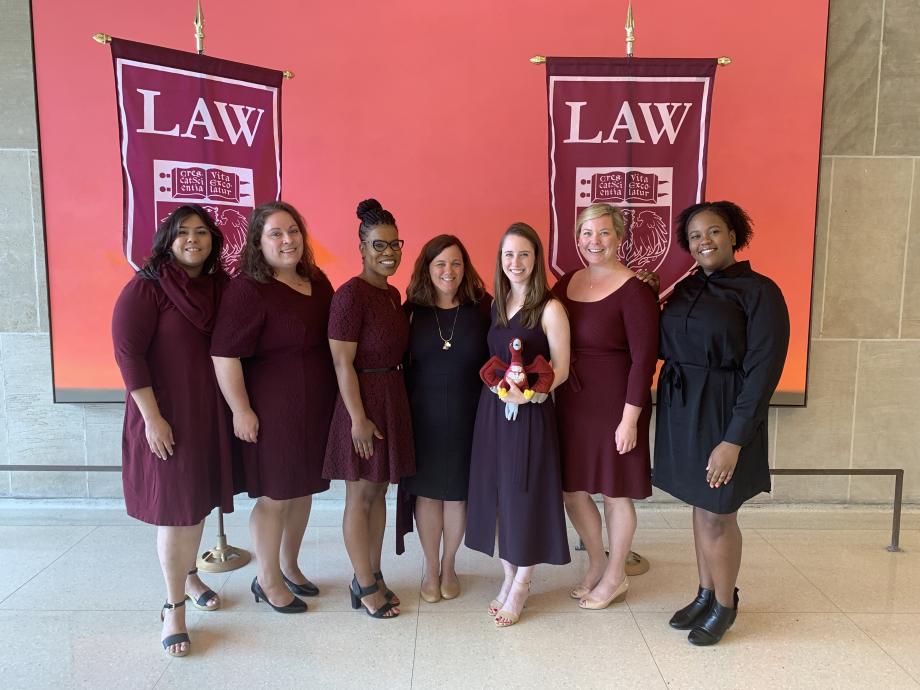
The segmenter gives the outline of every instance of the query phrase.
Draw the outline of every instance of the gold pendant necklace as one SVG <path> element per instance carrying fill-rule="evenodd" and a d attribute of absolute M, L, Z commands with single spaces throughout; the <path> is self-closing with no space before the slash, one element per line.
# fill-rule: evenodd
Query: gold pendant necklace
<path fill-rule="evenodd" d="M 439 338 L 443 341 L 442 350 L 447 351 L 452 347 L 452 341 L 460 307 L 460 305 L 458 304 L 449 336 L 445 339 L 442 333 L 437 312 L 437 307 L 433 307 L 437 325 Z"/>

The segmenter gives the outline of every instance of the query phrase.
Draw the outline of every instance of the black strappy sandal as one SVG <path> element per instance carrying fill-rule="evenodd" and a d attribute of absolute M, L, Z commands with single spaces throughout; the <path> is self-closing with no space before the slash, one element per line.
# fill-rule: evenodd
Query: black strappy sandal
<path fill-rule="evenodd" d="M 367 587 L 361 587 L 357 580 L 355 575 L 350 587 L 350 594 L 352 609 L 358 609 L 363 607 L 366 613 L 371 617 L 377 619 L 391 619 L 399 616 L 398 612 L 390 616 L 385 615 L 397 607 L 389 600 L 373 612 L 361 601 L 362 597 L 368 596 L 380 591 L 377 582 Z"/>
<path fill-rule="evenodd" d="M 389 588 L 385 588 L 384 595 L 386 597 L 387 601 L 392 603 L 397 607 L 401 602 L 399 601 L 393 602 L 393 598 L 397 598 L 395 593 L 391 590 Z M 378 584 L 384 581 L 382 571 L 377 571 L 373 573 L 373 574 Z"/>
<path fill-rule="evenodd" d="M 166 654 L 173 657 L 183 657 L 188 655 L 190 651 L 190 639 L 188 632 L 170 635 L 161 641 Z M 161 623 L 165 618 L 165 611 L 178 608 L 185 606 L 185 599 L 179 602 L 173 604 L 166 602 L 160 612 Z M 170 647 L 183 643 L 189 643 L 189 646 L 183 651 L 174 652 L 170 651 Z"/>
<path fill-rule="evenodd" d="M 196 599 L 190 594 L 186 592 L 186 596 L 197 609 L 205 611 L 214 611 L 220 608 L 221 604 L 218 594 L 210 589 L 208 589 Z M 188 572 L 188 575 L 194 575 L 198 573 L 198 568 L 196 567 Z M 217 602 L 211 607 L 206 604 L 213 599 L 217 599 Z"/>

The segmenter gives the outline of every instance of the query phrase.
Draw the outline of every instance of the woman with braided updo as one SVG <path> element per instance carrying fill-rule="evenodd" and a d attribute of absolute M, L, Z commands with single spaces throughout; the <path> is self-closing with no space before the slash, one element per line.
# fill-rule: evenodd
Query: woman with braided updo
<path fill-rule="evenodd" d="M 346 548 L 355 573 L 351 585 L 351 604 L 356 609 L 363 605 L 367 613 L 374 618 L 393 618 L 399 614 L 399 599 L 384 583 L 380 565 L 386 518 L 385 497 L 388 485 L 416 472 L 409 407 L 401 365 L 409 342 L 409 323 L 398 290 L 387 282 L 401 262 L 403 242 L 399 237 L 395 217 L 372 198 L 358 204 L 360 250 L 363 266 L 362 273 L 343 284 L 332 298 L 328 333 L 339 389 L 325 455 L 323 477 L 346 480 L 346 505 L 342 524 Z"/>

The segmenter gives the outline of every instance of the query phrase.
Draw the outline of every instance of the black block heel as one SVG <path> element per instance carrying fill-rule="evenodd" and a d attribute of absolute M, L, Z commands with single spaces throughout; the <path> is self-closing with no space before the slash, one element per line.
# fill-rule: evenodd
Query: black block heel
<path fill-rule="evenodd" d="M 398 617 L 398 612 L 390 616 L 385 615 L 397 607 L 390 601 L 388 601 L 373 612 L 361 601 L 361 598 L 378 592 L 380 589 L 377 582 L 367 587 L 361 587 L 355 575 L 350 587 L 350 597 L 352 608 L 357 609 L 363 607 L 365 611 L 370 617 L 378 619 L 390 619 Z"/>
<path fill-rule="evenodd" d="M 709 646 L 718 643 L 726 632 L 732 625 L 736 619 L 739 600 L 738 589 L 735 588 L 733 596 L 733 608 L 723 607 L 714 596 L 708 612 L 698 620 L 688 636 L 688 641 L 692 644 L 698 646 Z"/>
<path fill-rule="evenodd" d="M 714 595 L 713 590 L 706 589 L 700 585 L 697 596 L 692 602 L 675 613 L 670 620 L 669 624 L 672 628 L 680 630 L 688 630 L 693 628 L 698 619 L 704 615 L 710 608 Z"/>

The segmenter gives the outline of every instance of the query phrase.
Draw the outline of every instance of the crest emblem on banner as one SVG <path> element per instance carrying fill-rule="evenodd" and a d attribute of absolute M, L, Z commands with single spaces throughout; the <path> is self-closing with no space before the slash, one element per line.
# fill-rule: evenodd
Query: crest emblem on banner
<path fill-rule="evenodd" d="M 577 215 L 589 205 L 605 201 L 622 209 L 626 232 L 618 252 L 620 260 L 631 269 L 658 272 L 664 295 L 693 267 L 693 261 L 674 240 L 673 221 L 682 209 L 704 198 L 709 116 L 716 60 L 564 58 L 546 58 L 550 148 L 550 266 L 558 277 L 585 265 L 577 249 L 574 231 Z"/>

